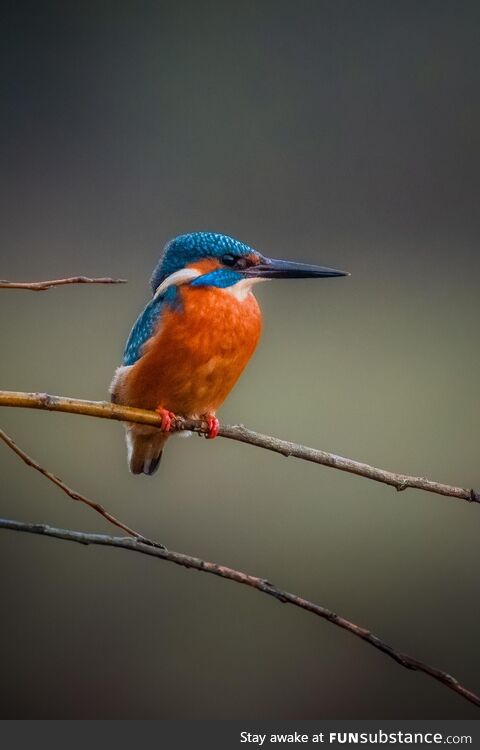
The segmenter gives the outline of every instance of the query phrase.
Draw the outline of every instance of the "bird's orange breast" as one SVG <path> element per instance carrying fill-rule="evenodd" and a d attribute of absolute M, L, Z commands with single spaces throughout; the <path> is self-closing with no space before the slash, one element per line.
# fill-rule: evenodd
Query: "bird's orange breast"
<path fill-rule="evenodd" d="M 255 297 L 250 291 L 242 298 L 232 293 L 232 287 L 227 290 L 214 287 L 185 286 L 178 289 L 181 302 L 178 306 L 166 309 L 162 314 L 157 331 L 145 346 L 143 355 L 132 367 L 123 383 L 123 402 L 151 409 L 161 406 L 176 413 L 191 416 L 215 412 L 230 392 L 256 348 L 261 330 L 261 313 Z"/>

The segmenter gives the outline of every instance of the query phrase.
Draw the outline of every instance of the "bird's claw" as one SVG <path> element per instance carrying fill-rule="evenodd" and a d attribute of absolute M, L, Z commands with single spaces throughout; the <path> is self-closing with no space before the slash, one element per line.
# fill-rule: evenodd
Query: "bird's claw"
<path fill-rule="evenodd" d="M 208 439 L 213 439 L 217 437 L 219 433 L 219 421 L 216 417 L 211 415 L 207 415 L 206 420 L 208 428 L 207 432 L 205 436 Z"/>
<path fill-rule="evenodd" d="M 176 417 L 174 413 L 164 408 L 159 406 L 154 410 L 159 414 L 161 418 L 161 429 L 163 432 L 167 432 L 171 431 L 172 425 Z"/>

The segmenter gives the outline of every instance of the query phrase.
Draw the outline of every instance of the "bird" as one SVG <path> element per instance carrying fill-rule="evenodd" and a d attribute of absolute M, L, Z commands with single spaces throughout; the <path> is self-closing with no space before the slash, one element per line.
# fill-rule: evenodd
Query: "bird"
<path fill-rule="evenodd" d="M 173 238 L 167 243 L 151 277 L 152 297 L 135 322 L 126 343 L 122 364 L 116 370 L 110 386 L 111 402 L 157 411 L 161 418 L 161 428 L 125 422 L 128 464 L 132 474 L 152 475 L 158 468 L 175 416 L 205 420 L 208 427 L 206 438 L 213 439 L 218 435 L 219 423 L 215 414 L 236 383 L 255 350 L 261 334 L 262 314 L 252 288 L 259 283 L 271 279 L 319 278 L 347 276 L 346 272 L 327 267 L 276 259 L 266 256 L 235 238 L 219 233 L 202 231 L 189 233 Z"/>

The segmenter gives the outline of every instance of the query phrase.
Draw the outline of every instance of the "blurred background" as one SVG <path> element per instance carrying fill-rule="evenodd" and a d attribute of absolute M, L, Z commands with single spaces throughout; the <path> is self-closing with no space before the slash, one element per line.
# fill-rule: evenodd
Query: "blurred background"
<path fill-rule="evenodd" d="M 478 386 L 480 96 L 480 5 L 464 1 L 272 1 L 71 2 L 3 2 L 1 30 L 1 278 L 27 281 L 81 274 L 128 277 L 128 286 L 59 288 L 42 294 L 5 290 L 0 293 L 1 387 L 103 400 L 133 321 L 149 297 L 148 278 L 165 242 L 176 234 L 203 229 L 229 233 L 270 255 L 347 268 L 352 277 L 340 280 L 274 282 L 257 290 L 265 316 L 264 336 L 256 355 L 219 415 L 224 420 L 393 469 L 479 489 Z M 332 625 L 237 585 L 140 556 L 0 531 L 0 710 L 3 718 L 479 718 L 477 710 L 441 685 L 405 669 Z M 228 441 L 172 440 L 156 477 L 132 477 L 127 470 L 123 430 L 117 422 L 4 408 L 1 425 L 33 457 L 132 526 L 174 549 L 255 573 L 341 613 L 409 653 L 453 673 L 475 691 L 480 691 L 478 583 L 480 512 L 477 506 L 412 490 L 399 494 L 386 486 Z M 0 515 L 77 529 L 115 532 L 87 508 L 74 503 L 0 444 Z"/>

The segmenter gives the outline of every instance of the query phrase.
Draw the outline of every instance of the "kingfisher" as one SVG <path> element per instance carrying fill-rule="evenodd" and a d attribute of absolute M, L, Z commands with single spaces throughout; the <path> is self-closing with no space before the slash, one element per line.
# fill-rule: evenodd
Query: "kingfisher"
<path fill-rule="evenodd" d="M 129 469 L 133 473 L 151 475 L 157 470 L 175 415 L 206 420 L 208 427 L 207 438 L 211 439 L 217 436 L 219 428 L 216 412 L 236 383 L 256 348 L 262 329 L 262 315 L 252 287 L 268 279 L 320 278 L 347 276 L 346 272 L 326 267 L 269 258 L 233 237 L 211 232 L 194 232 L 176 237 L 167 243 L 151 277 L 152 297 L 134 324 L 126 343 L 122 365 L 116 369 L 110 388 L 111 402 L 157 411 L 161 417 L 161 429 L 144 425 L 125 423 Z"/>

